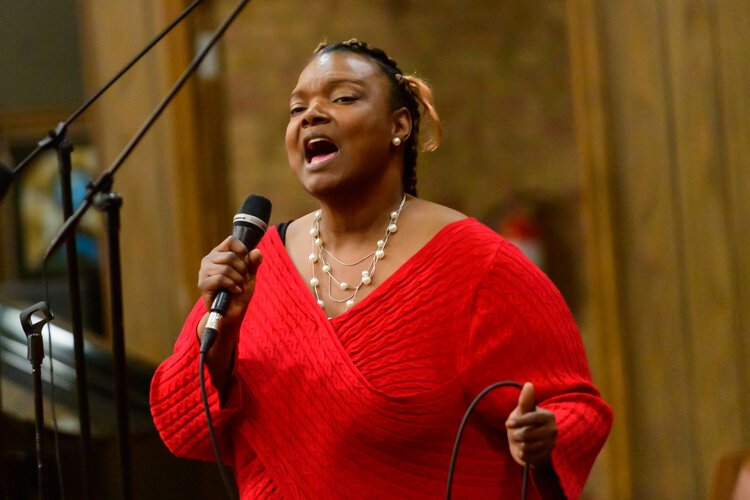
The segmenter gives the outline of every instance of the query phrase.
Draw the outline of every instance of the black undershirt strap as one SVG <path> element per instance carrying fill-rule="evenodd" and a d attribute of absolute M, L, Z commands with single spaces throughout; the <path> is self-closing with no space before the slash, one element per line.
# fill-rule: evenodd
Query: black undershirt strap
<path fill-rule="evenodd" d="M 279 234 L 281 240 L 285 245 L 286 232 L 289 225 L 292 221 L 291 220 L 289 221 L 280 223 L 276 225 L 277 230 Z"/>

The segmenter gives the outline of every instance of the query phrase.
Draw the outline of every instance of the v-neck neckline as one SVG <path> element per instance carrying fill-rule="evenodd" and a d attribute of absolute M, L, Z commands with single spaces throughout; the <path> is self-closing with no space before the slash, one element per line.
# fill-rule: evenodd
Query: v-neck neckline
<path fill-rule="evenodd" d="M 395 271 L 379 284 L 366 296 L 349 309 L 336 316 L 329 318 L 324 311 L 318 304 L 288 252 L 275 226 L 269 236 L 273 236 L 273 243 L 280 255 L 283 262 L 290 274 L 292 274 L 297 288 L 306 298 L 306 303 L 316 310 L 316 314 L 320 315 L 331 327 L 335 331 L 346 319 L 370 306 L 371 302 L 388 291 L 393 285 L 398 280 L 411 268 L 422 259 L 424 254 L 430 251 L 430 248 L 436 245 L 450 229 L 470 223 L 476 223 L 475 218 L 468 217 L 447 224 L 438 230 L 428 241 L 401 264 Z"/>

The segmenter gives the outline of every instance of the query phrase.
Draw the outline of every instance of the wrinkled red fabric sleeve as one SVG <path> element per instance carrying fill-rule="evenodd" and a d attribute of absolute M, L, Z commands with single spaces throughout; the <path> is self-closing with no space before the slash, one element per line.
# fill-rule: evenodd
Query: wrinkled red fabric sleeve
<path fill-rule="evenodd" d="M 151 383 L 150 394 L 150 402 L 152 417 L 160 437 L 171 452 L 177 456 L 212 461 L 215 457 L 210 441 L 205 412 L 202 404 L 198 374 L 199 354 L 199 346 L 196 331 L 198 324 L 207 311 L 202 301 L 198 301 L 189 315 L 175 344 L 174 351 L 157 369 Z M 205 369 L 205 381 L 209 405 L 223 464 L 233 465 L 233 448 L 229 429 L 231 421 L 241 410 L 243 395 L 241 384 L 232 384 L 224 404 L 220 405 L 219 394 L 211 380 L 209 370 Z"/>
<path fill-rule="evenodd" d="M 578 498 L 595 459 L 607 438 L 612 422 L 612 411 L 592 382 L 580 334 L 565 301 L 550 280 L 515 247 L 503 240 L 500 245 L 495 258 L 488 266 L 476 293 L 466 353 L 467 374 L 465 387 L 468 396 L 472 398 L 490 384 L 503 380 L 511 380 L 522 384 L 529 381 L 535 384 L 535 397 L 537 405 L 554 412 L 559 433 L 552 454 L 552 464 L 566 498 Z M 504 422 L 517 403 L 518 390 L 506 389 L 504 393 L 490 396 L 487 402 L 477 407 L 483 421 L 488 422 L 505 438 Z M 543 477 L 535 476 L 535 482 L 544 481 Z"/>

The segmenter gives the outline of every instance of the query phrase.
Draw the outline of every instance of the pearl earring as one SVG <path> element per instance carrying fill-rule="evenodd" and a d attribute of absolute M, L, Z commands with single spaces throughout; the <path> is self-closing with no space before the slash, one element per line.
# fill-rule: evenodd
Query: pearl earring
<path fill-rule="evenodd" d="M 397 147 L 400 146 L 402 141 L 400 137 L 396 136 L 392 138 L 392 144 Z"/>

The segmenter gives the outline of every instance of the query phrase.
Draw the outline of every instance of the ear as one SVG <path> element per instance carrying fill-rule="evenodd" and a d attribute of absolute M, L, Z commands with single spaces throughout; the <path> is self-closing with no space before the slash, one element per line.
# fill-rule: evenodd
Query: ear
<path fill-rule="evenodd" d="M 403 107 L 394 111 L 392 117 L 392 136 L 399 136 L 404 143 L 408 139 L 411 133 L 412 123 L 412 118 L 407 108 Z"/>

